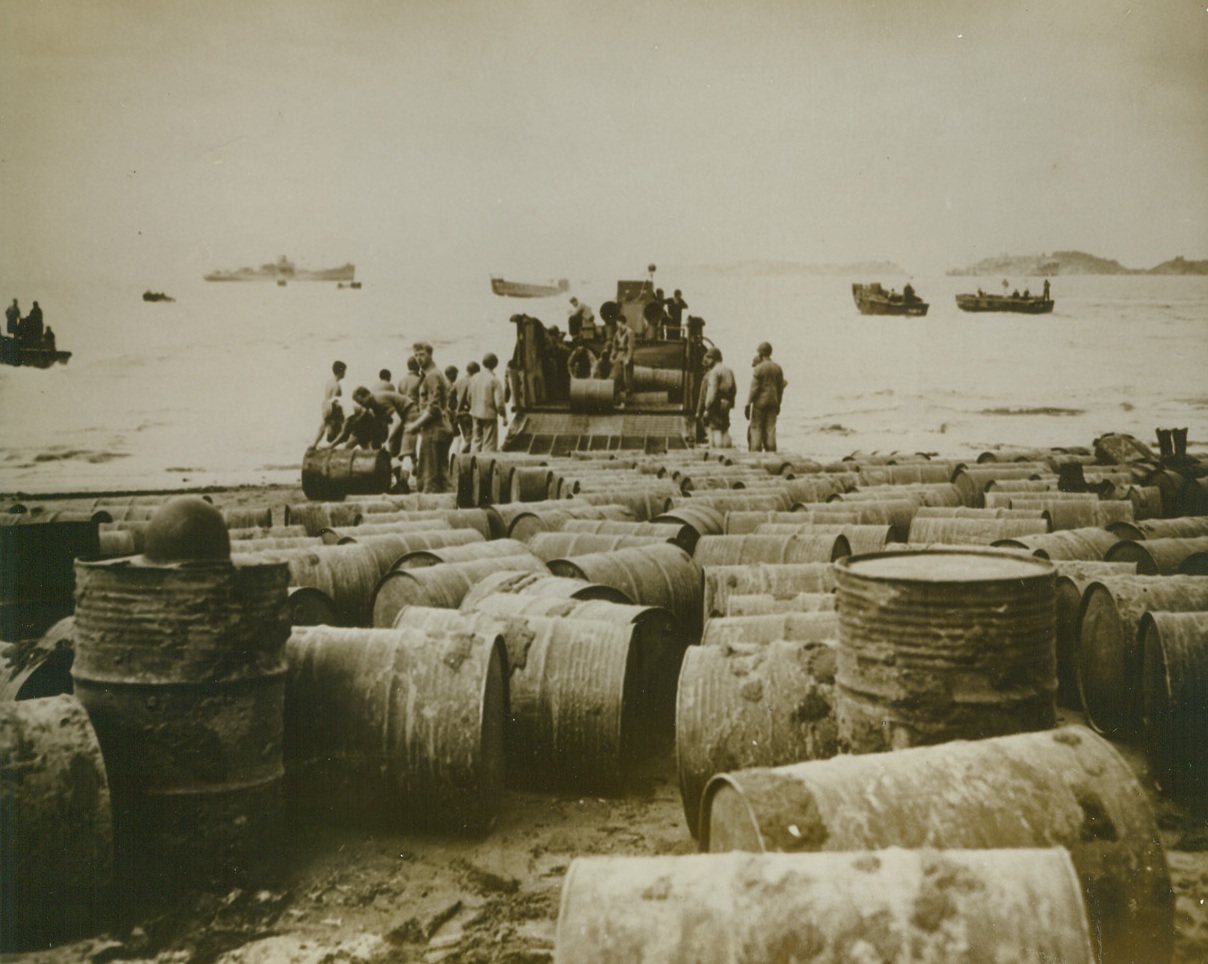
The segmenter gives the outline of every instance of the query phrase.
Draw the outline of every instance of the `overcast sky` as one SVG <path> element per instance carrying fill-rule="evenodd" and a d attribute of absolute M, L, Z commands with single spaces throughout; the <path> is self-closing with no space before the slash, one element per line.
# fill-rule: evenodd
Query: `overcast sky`
<path fill-rule="evenodd" d="M 1176 255 L 1208 259 L 1208 13 L 1205 0 L 995 0 L 757 0 L 696 2 L 539 0 L 394 0 L 390 2 L 78 0 L 0 0 L 0 273 L 13 279 L 163 272 L 186 274 L 271 260 L 284 252 L 306 268 L 355 261 L 363 274 L 398 269 L 440 273 L 453 262 L 474 271 L 546 277 L 618 276 L 651 259 L 676 266 L 762 258 L 827 264 L 888 258 L 912 272 L 939 271 L 1000 253 L 1033 254 L 1072 247 L 1145 268 Z"/>

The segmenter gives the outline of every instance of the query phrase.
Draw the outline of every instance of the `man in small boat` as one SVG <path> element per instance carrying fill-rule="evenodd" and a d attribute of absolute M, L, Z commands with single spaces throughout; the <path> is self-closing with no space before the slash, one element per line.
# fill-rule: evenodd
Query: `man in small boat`
<path fill-rule="evenodd" d="M 1031 297 L 1030 293 L 1030 289 L 1025 288 L 1023 295 L 1023 299 L 1030 299 Z"/>
<path fill-rule="evenodd" d="M 38 302 L 35 300 L 28 315 L 19 326 L 19 340 L 30 346 L 39 346 L 42 342 L 44 331 L 43 314 Z"/>
<path fill-rule="evenodd" d="M 904 288 L 903 297 L 905 303 L 912 304 L 916 300 L 915 295 L 915 290 L 911 284 L 908 281 Z"/>
<path fill-rule="evenodd" d="M 506 422 L 505 395 L 503 387 L 495 374 L 499 358 L 493 353 L 487 353 L 482 359 L 482 368 L 470 381 L 468 394 L 469 410 L 473 423 L 470 452 L 494 452 L 498 450 L 498 430 L 500 417 Z"/>
<path fill-rule="evenodd" d="M 13 335 L 17 334 L 19 327 L 21 316 L 18 300 L 14 298 L 11 305 L 6 310 L 6 330 L 8 334 Z"/>
<path fill-rule="evenodd" d="M 43 339 L 43 347 L 47 350 L 52 352 L 56 350 L 56 338 L 55 334 L 50 326 L 47 326 L 44 332 Z"/>
<path fill-rule="evenodd" d="M 335 439 L 342 429 L 344 418 L 338 400 L 341 394 L 341 382 L 345 375 L 347 366 L 342 360 L 336 360 L 332 366 L 332 376 L 326 384 L 321 412 L 321 424 L 312 446 L 316 447 L 325 436 L 329 442 Z"/>
<path fill-rule="evenodd" d="M 749 446 L 751 451 L 776 452 L 776 424 L 786 383 L 782 368 L 772 360 L 772 345 L 767 342 L 761 342 L 757 349 L 756 363 L 753 369 L 748 399 L 744 413 L 749 421 Z"/>
<path fill-rule="evenodd" d="M 1048 279 L 1045 279 L 1043 283 L 1043 299 L 1046 301 L 1050 300 L 1050 283 Z"/>

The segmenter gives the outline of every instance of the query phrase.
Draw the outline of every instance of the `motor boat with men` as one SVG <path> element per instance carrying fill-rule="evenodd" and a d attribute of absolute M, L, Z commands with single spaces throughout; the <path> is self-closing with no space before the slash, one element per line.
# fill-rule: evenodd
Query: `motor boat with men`
<path fill-rule="evenodd" d="M 886 291 L 878 281 L 870 284 L 852 283 L 853 300 L 861 314 L 874 315 L 925 316 L 929 308 L 929 303 L 922 301 L 916 294 L 912 286 L 908 283 L 900 295 L 894 290 Z"/>

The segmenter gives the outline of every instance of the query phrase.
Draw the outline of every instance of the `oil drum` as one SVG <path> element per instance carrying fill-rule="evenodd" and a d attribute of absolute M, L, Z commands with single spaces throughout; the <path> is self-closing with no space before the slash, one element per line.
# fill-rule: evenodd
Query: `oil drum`
<path fill-rule="evenodd" d="M 49 945 L 81 936 L 103 925 L 111 907 L 114 861 L 111 801 L 105 766 L 97 736 L 83 707 L 72 695 L 62 695 L 0 703 L 0 951 L 45 950 Z"/>
<path fill-rule="evenodd" d="M 1055 720 L 1054 568 L 1046 561 L 998 552 L 942 551 L 886 553 L 847 558 L 835 564 L 840 622 L 836 704 L 841 746 L 852 753 L 869 753 L 962 738 L 978 738 L 1053 727 Z"/>
<path fill-rule="evenodd" d="M 1083 726 L 1068 726 L 1056 730 L 913 748 L 892 753 L 852 755 L 773 768 L 759 768 L 719 775 L 708 784 L 702 804 L 701 847 L 708 851 L 846 851 L 892 847 L 956 849 L 1063 847 L 1068 850 L 1081 883 L 1093 933 L 1101 940 L 1102 960 L 1108 964 L 1170 961 L 1173 939 L 1173 892 L 1152 808 L 1131 767 L 1108 742 Z"/>
<path fill-rule="evenodd" d="M 325 819 L 341 822 L 430 827 L 457 832 L 482 833 L 494 824 L 503 787 L 503 734 L 507 709 L 506 657 L 497 637 L 408 629 L 339 629 L 319 627 L 294 630 L 286 648 L 288 667 L 285 708 L 285 759 L 292 793 Z"/>
<path fill-rule="evenodd" d="M 302 489 L 307 498 L 314 501 L 338 501 L 350 495 L 385 493 L 390 489 L 392 478 L 389 452 L 383 449 L 370 450 L 326 447 L 306 449 L 302 465 Z"/>
<path fill-rule="evenodd" d="M 837 751 L 837 733 L 833 705 L 835 659 L 834 644 L 823 642 L 790 642 L 781 640 L 767 643 L 737 643 L 690 647 L 684 657 L 678 685 L 675 721 L 677 773 L 686 821 L 691 835 L 697 837 L 700 797 L 707 782 L 718 773 L 758 766 L 772 766 L 832 757 Z"/>
<path fill-rule="evenodd" d="M 1138 633 L 1143 651 L 1143 722 L 1147 756 L 1163 788 L 1173 793 L 1201 799 L 1208 780 L 1208 658 L 1208 612 L 1147 612 L 1142 618 Z"/>
<path fill-rule="evenodd" d="M 1057 961 L 1090 964 L 1095 961 L 1080 885 L 1068 854 L 1060 848 L 974 850 L 908 850 L 895 847 L 872 852 L 788 854 L 701 854 L 685 856 L 591 857 L 573 859 L 564 881 L 555 942 L 554 964 L 574 964 L 588 960 L 602 964 L 654 964 L 806 961 Z"/>
<path fill-rule="evenodd" d="M 142 557 L 76 565 L 75 659 L 72 670 L 76 695 L 87 710 L 105 758 L 112 793 L 119 874 L 149 894 L 163 895 L 204 880 L 233 881 L 246 866 L 248 857 L 268 845 L 280 826 L 284 689 L 284 645 L 290 631 L 287 606 L 288 568 L 284 563 L 233 564 L 229 562 L 154 563 Z"/>

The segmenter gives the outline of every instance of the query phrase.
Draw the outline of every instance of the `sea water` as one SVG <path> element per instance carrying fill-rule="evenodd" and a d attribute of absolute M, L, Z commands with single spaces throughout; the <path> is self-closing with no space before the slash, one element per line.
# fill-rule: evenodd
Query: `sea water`
<path fill-rule="evenodd" d="M 346 361 L 345 400 L 358 384 L 373 385 L 382 367 L 399 376 L 415 340 L 431 341 L 438 365 L 459 367 L 491 350 L 505 363 L 514 345 L 513 313 L 524 312 L 565 329 L 571 293 L 596 307 L 615 296 L 615 278 L 573 279 L 569 293 L 541 300 L 494 297 L 486 277 L 414 278 L 363 274 L 363 289 L 340 288 L 330 283 L 211 283 L 186 277 L 163 287 L 176 301 L 147 304 L 136 284 L 63 282 L 31 289 L 4 278 L 0 301 L 18 297 L 25 311 L 36 297 L 71 362 L 44 370 L 0 367 L 0 492 L 41 493 L 299 482 L 301 457 L 318 430 L 322 394 L 334 359 Z M 860 316 L 852 301 L 850 283 L 878 281 L 900 289 L 907 279 L 660 269 L 655 282 L 669 292 L 678 287 L 737 375 L 742 402 L 757 343 L 769 340 L 788 380 L 780 422 L 780 449 L 828 459 L 858 452 L 925 452 L 965 458 L 995 446 L 1088 446 L 1105 431 L 1129 432 L 1153 445 L 1155 427 L 1188 427 L 1192 443 L 1208 444 L 1208 277 L 1078 276 L 1052 278 L 1056 308 L 1050 315 L 968 314 L 956 309 L 956 292 L 1001 290 L 1001 278 L 912 278 L 915 290 L 932 305 L 926 318 Z M 745 423 L 736 412 L 734 438 L 741 446 Z M 1039 291 L 1041 278 L 1012 281 Z"/>

